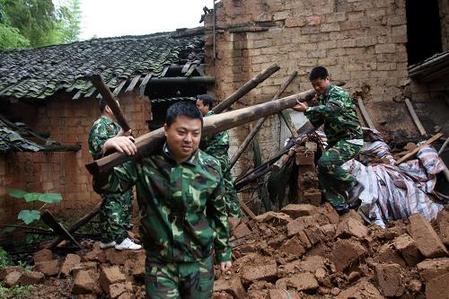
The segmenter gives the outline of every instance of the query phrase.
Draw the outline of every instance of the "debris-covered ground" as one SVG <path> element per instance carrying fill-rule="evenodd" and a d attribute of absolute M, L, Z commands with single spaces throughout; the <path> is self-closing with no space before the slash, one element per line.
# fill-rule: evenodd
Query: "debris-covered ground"
<path fill-rule="evenodd" d="M 231 243 L 234 250 L 234 264 L 231 271 L 222 275 L 217 268 L 214 298 L 375 298 L 391 297 L 412 298 L 448 298 L 447 286 L 449 282 L 449 259 L 446 247 L 449 243 L 449 209 L 441 211 L 436 221 L 431 224 L 417 213 L 407 220 L 391 222 L 385 230 L 374 225 L 366 227 L 360 217 L 354 210 L 341 217 L 327 204 L 318 207 L 307 204 L 290 204 L 280 212 L 269 212 L 258 216 L 252 221 L 233 221 L 233 235 Z M 1 270 L 0 278 L 6 286 L 34 284 L 30 298 L 144 298 L 144 266 L 145 256 L 143 251 L 118 251 L 114 249 L 100 250 L 98 242 L 85 241 L 83 250 L 61 257 L 48 250 L 42 250 L 34 254 L 34 266 L 31 272 L 15 266 Z"/>

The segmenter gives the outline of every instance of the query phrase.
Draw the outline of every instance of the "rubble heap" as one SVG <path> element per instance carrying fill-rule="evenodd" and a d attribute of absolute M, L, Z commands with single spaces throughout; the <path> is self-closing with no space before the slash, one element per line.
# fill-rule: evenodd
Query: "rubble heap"
<path fill-rule="evenodd" d="M 353 210 L 340 217 L 328 203 L 319 207 L 309 204 L 289 204 L 279 212 L 268 212 L 250 220 L 240 220 L 230 221 L 233 228 L 231 243 L 234 254 L 233 268 L 227 273 L 221 273 L 216 269 L 216 280 L 214 288 L 214 298 L 262 298 L 266 299 L 293 298 L 381 298 L 388 297 L 441 299 L 449 296 L 446 288 L 449 283 L 449 258 L 447 248 L 449 244 L 449 209 L 441 210 L 435 223 L 430 223 L 418 214 L 411 215 L 410 219 L 392 222 L 385 230 L 373 225 L 366 226 L 360 216 Z M 18 267 L 8 267 L 0 271 L 0 279 L 6 287 L 34 284 L 32 298 L 67 298 L 73 296 L 77 298 L 144 298 L 144 272 L 145 256 L 144 251 L 118 251 L 114 249 L 100 250 L 98 242 L 84 241 L 83 250 L 58 258 L 51 250 L 43 249 L 33 255 L 35 264 L 31 272 Z"/>

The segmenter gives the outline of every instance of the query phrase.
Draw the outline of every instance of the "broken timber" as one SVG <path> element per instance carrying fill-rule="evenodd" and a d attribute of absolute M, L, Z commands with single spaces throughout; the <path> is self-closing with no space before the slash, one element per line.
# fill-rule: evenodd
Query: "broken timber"
<path fill-rule="evenodd" d="M 265 121 L 268 117 L 267 115 L 266 117 L 259 119 L 255 126 L 253 128 L 235 153 L 232 157 L 231 159 L 229 168 L 231 169 L 249 145 L 256 135 L 257 133 L 260 129 Z M 297 72 L 295 70 L 295 72 L 291 74 L 278 90 L 276 94 L 273 96 L 272 101 L 277 100 L 279 97 L 285 90 L 289 85 L 295 78 L 297 76 Z"/>
<path fill-rule="evenodd" d="M 232 104 L 245 95 L 251 90 L 253 89 L 258 85 L 280 69 L 280 67 L 276 64 L 274 64 L 269 67 L 263 71 L 247 82 L 240 88 L 230 96 L 221 102 L 211 110 L 216 114 L 220 113 L 224 111 L 229 108 Z"/>
<path fill-rule="evenodd" d="M 204 119 L 203 130 L 202 132 L 203 136 L 210 136 L 222 131 L 239 126 L 266 116 L 277 113 L 285 109 L 295 106 L 296 102 L 309 100 L 315 93 L 314 89 L 306 91 L 276 100 L 228 112 L 210 116 Z M 138 150 L 137 158 L 154 154 L 160 151 L 165 140 L 164 132 L 163 128 L 161 128 L 141 136 L 134 140 Z M 130 159 L 124 154 L 115 152 L 115 153 L 95 161 L 85 166 L 91 174 L 96 174 L 107 171 L 113 167 L 122 163 Z"/>
<path fill-rule="evenodd" d="M 366 122 L 369 128 L 373 130 L 377 130 L 376 129 L 372 120 L 364 104 L 363 99 L 359 96 L 358 95 L 357 100 L 358 106 L 362 115 Z"/>
<path fill-rule="evenodd" d="M 427 133 L 421 122 L 416 113 L 409 98 L 405 98 L 405 102 L 408 110 L 418 130 L 422 136 L 428 135 L 427 134 Z"/>
<path fill-rule="evenodd" d="M 441 133 L 437 133 L 439 134 L 434 135 L 423 144 L 415 148 L 402 157 L 397 161 L 396 160 L 396 165 L 398 165 L 404 162 L 416 154 L 420 150 L 424 147 L 429 145 L 443 136 L 443 134 Z"/>

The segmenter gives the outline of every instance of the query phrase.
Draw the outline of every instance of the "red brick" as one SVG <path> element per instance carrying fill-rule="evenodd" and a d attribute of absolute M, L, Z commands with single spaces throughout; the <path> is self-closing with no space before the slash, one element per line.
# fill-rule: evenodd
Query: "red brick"
<path fill-rule="evenodd" d="M 447 251 L 444 245 L 441 241 L 436 233 L 428 221 L 424 219 L 424 217 L 419 214 L 415 214 L 409 217 L 410 224 L 409 227 L 410 234 L 415 241 L 418 248 L 421 253 L 426 257 L 440 257 L 447 256 Z"/>
<path fill-rule="evenodd" d="M 247 281 L 266 280 L 277 276 L 277 265 L 274 259 L 272 261 L 264 265 L 256 266 L 247 266 L 245 265 L 242 269 L 242 279 L 246 280 Z"/>
<path fill-rule="evenodd" d="M 449 299 L 449 294 L 448 290 L 449 282 L 449 273 L 444 274 L 433 279 L 427 283 L 426 288 L 425 295 L 426 293 L 426 299 Z"/>
<path fill-rule="evenodd" d="M 68 254 L 65 259 L 61 266 L 60 273 L 64 276 L 69 276 L 73 268 L 74 268 L 79 265 L 81 261 L 81 257 L 75 254 Z"/>
<path fill-rule="evenodd" d="M 407 234 L 404 234 L 394 239 L 393 244 L 397 251 L 399 251 L 406 262 L 409 266 L 415 266 L 422 258 L 422 257 L 418 249 L 414 240 Z"/>
<path fill-rule="evenodd" d="M 283 208 L 282 208 L 281 212 L 282 212 L 288 215 L 293 219 L 295 219 L 302 216 L 309 216 L 317 212 L 317 207 L 313 205 L 307 204 L 288 204 L 288 205 Z"/>
<path fill-rule="evenodd" d="M 81 294 L 92 294 L 100 293 L 100 289 L 98 283 L 98 279 L 95 274 L 92 270 L 81 270 L 76 273 L 74 277 L 74 282 L 72 288 L 72 294 L 78 295 Z"/>
<path fill-rule="evenodd" d="M 233 279 L 227 280 L 222 278 L 215 281 L 214 283 L 214 287 L 213 291 L 216 292 L 220 292 L 224 291 L 232 295 L 234 298 L 241 299 L 247 298 L 247 295 L 239 277 L 234 277 Z"/>
<path fill-rule="evenodd" d="M 368 233 L 368 228 L 363 224 L 359 221 L 353 218 L 348 218 L 341 221 L 338 225 L 336 235 L 338 237 L 343 237 L 348 238 L 352 236 L 354 236 L 358 238 L 363 238 L 367 237 Z"/>
<path fill-rule="evenodd" d="M 435 259 L 429 259 L 421 262 L 416 265 L 417 268 L 421 276 L 425 281 L 429 281 L 437 277 L 449 272 L 449 258 L 437 258 Z"/>
<path fill-rule="evenodd" d="M 402 296 L 405 290 L 404 283 L 402 278 L 403 274 L 400 265 L 396 264 L 378 264 L 375 268 L 377 282 L 381 291 L 384 296 L 391 297 L 391 296 L 396 297 Z"/>
<path fill-rule="evenodd" d="M 304 248 L 301 244 L 299 240 L 295 237 L 293 237 L 285 242 L 278 250 L 289 255 L 300 257 L 305 253 L 305 249 Z"/>
<path fill-rule="evenodd" d="M 336 267 L 337 271 L 342 271 L 349 267 L 352 263 L 356 262 L 359 258 L 367 253 L 366 249 L 358 241 L 352 240 L 341 240 L 341 239 L 334 243 L 332 254 L 332 260 Z"/>
<path fill-rule="evenodd" d="M 126 279 L 125 275 L 121 272 L 119 267 L 117 266 L 112 266 L 110 267 L 103 267 L 100 273 L 99 281 L 101 287 L 105 292 L 109 292 L 109 285 L 125 281 Z"/>

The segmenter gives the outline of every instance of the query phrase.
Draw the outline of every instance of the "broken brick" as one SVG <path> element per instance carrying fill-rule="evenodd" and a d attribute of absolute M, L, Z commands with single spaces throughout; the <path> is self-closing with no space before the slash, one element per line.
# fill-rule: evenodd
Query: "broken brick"
<path fill-rule="evenodd" d="M 416 266 L 421 276 L 425 281 L 429 281 L 433 279 L 434 278 L 449 272 L 449 258 L 438 258 L 434 259 L 431 259 L 425 260 L 417 264 Z"/>
<path fill-rule="evenodd" d="M 397 251 L 399 251 L 406 262 L 409 266 L 415 266 L 422 258 L 422 257 L 418 249 L 414 240 L 407 234 L 404 234 L 394 239 L 393 244 Z"/>
<path fill-rule="evenodd" d="M 436 233 L 430 224 L 422 215 L 418 214 L 414 214 L 409 217 L 410 224 L 409 226 L 410 234 L 415 241 L 417 247 L 422 254 L 426 257 L 432 258 L 439 257 L 447 256 L 448 252 Z"/>
<path fill-rule="evenodd" d="M 336 235 L 338 237 L 348 238 L 352 236 L 354 236 L 361 239 L 361 238 L 365 238 L 368 234 L 368 228 L 361 222 L 351 217 L 349 217 L 338 223 Z"/>
<path fill-rule="evenodd" d="M 20 273 L 24 271 L 23 268 L 16 266 L 8 266 L 10 267 L 5 267 L 0 269 L 0 281 L 3 281 L 9 273 L 14 272 L 20 272 Z"/>
<path fill-rule="evenodd" d="M 319 227 L 317 226 L 313 226 L 306 228 L 304 231 L 308 238 L 311 244 L 314 245 L 320 242 L 324 237 Z"/>
<path fill-rule="evenodd" d="M 46 276 L 53 276 L 58 274 L 60 269 L 59 266 L 59 260 L 52 260 L 48 261 L 44 261 L 36 263 L 34 267 L 34 270 L 41 272 Z"/>
<path fill-rule="evenodd" d="M 338 224 L 340 219 L 340 217 L 333 207 L 328 203 L 325 203 L 319 208 L 319 212 L 325 216 L 329 221 L 332 224 Z"/>
<path fill-rule="evenodd" d="M 113 299 L 117 298 L 123 294 L 130 293 L 132 292 L 132 283 L 129 281 L 123 281 L 125 282 L 120 282 L 112 284 L 109 287 L 109 292 L 108 290 L 109 297 Z"/>
<path fill-rule="evenodd" d="M 256 266 L 249 266 L 245 265 L 242 269 L 242 276 L 240 277 L 246 281 L 264 280 L 268 280 L 273 278 L 276 277 L 277 273 L 277 265 L 274 259 L 272 261 L 264 265 Z"/>
<path fill-rule="evenodd" d="M 288 204 L 288 205 L 283 208 L 282 208 L 281 212 L 282 212 L 288 215 L 293 219 L 304 216 L 309 216 L 313 214 L 317 211 L 317 207 L 313 205 L 307 204 Z"/>
<path fill-rule="evenodd" d="M 50 261 L 53 260 L 53 254 L 51 250 L 47 249 L 43 249 L 38 251 L 33 254 L 33 259 L 35 264 L 46 261 Z"/>
<path fill-rule="evenodd" d="M 297 292 L 297 291 L 282 289 L 270 289 L 269 292 L 269 299 L 299 299 L 301 298 Z"/>
<path fill-rule="evenodd" d="M 43 273 L 35 271 L 24 271 L 20 277 L 18 281 L 18 284 L 23 285 L 33 285 L 43 283 L 45 279 L 45 275 Z"/>
<path fill-rule="evenodd" d="M 380 289 L 384 296 L 391 297 L 398 297 L 404 294 L 405 290 L 404 283 L 402 277 L 402 270 L 400 265 L 396 264 L 377 264 L 375 268 L 377 281 Z"/>
<path fill-rule="evenodd" d="M 232 234 L 235 238 L 242 238 L 251 234 L 252 233 L 250 229 L 248 227 L 244 222 L 242 222 L 236 226 L 233 231 Z"/>
<path fill-rule="evenodd" d="M 332 256 L 332 260 L 336 267 L 337 271 L 342 271 L 349 267 L 353 263 L 359 259 L 359 258 L 367 253 L 367 251 L 358 241 L 345 239 L 340 239 L 333 245 Z"/>
<path fill-rule="evenodd" d="M 74 282 L 72 288 L 72 294 L 78 295 L 79 294 L 91 294 L 100 293 L 100 290 L 98 284 L 98 280 L 95 275 L 95 273 L 91 270 L 81 270 L 76 272 L 74 276 Z"/>
<path fill-rule="evenodd" d="M 121 272 L 119 267 L 115 265 L 116 266 L 107 267 L 103 267 L 101 270 L 99 280 L 101 288 L 106 292 L 109 292 L 109 286 L 116 283 L 125 281 L 126 279 L 125 275 Z"/>
<path fill-rule="evenodd" d="M 60 273 L 64 276 L 69 276 L 73 268 L 74 268 L 79 265 L 81 261 L 81 257 L 75 254 L 68 254 L 65 259 L 61 266 Z"/>
<path fill-rule="evenodd" d="M 214 283 L 214 292 L 220 292 L 224 291 L 232 295 L 234 298 L 241 299 L 247 298 L 247 295 L 239 277 L 235 277 L 229 280 L 223 279 L 216 280 Z"/>
<path fill-rule="evenodd" d="M 446 273 L 446 274 L 436 277 L 431 280 L 426 284 L 426 288 L 425 292 L 426 296 L 426 299 L 449 299 L 449 294 L 448 290 L 449 282 L 449 273 Z"/>
<path fill-rule="evenodd" d="M 405 261 L 400 254 L 394 247 L 392 243 L 386 243 L 382 245 L 378 249 L 375 256 L 375 260 L 380 263 L 389 263 L 398 264 L 404 267 L 406 266 L 406 262 Z"/>
<path fill-rule="evenodd" d="M 6 275 L 3 281 L 3 284 L 7 287 L 9 288 L 18 285 L 19 279 L 21 278 L 22 274 L 22 272 L 16 271 L 12 271 Z"/>
<path fill-rule="evenodd" d="M 294 237 L 289 240 L 286 241 L 279 249 L 280 251 L 285 253 L 289 255 L 297 256 L 298 257 L 302 256 L 305 252 L 305 250 L 303 246 L 301 244 L 299 240 L 295 237 Z"/>
<path fill-rule="evenodd" d="M 385 298 L 374 285 L 367 281 L 364 280 L 359 282 L 355 285 L 347 289 L 340 292 L 336 298 L 337 299 L 363 298 L 376 299 L 383 299 Z"/>
<path fill-rule="evenodd" d="M 437 222 L 439 231 L 439 236 L 441 240 L 445 245 L 449 246 L 449 210 L 444 210 L 440 211 L 437 218 Z"/>
<path fill-rule="evenodd" d="M 296 274 L 288 278 L 288 285 L 295 288 L 299 291 L 303 291 L 314 290 L 318 288 L 319 287 L 318 282 L 315 277 L 312 273 L 304 272 L 306 273 L 302 273 Z"/>

